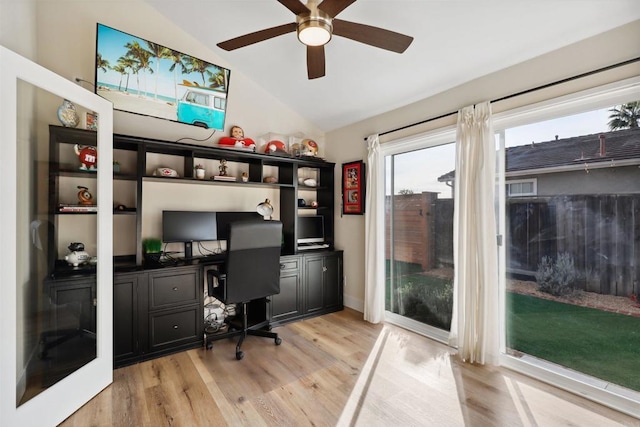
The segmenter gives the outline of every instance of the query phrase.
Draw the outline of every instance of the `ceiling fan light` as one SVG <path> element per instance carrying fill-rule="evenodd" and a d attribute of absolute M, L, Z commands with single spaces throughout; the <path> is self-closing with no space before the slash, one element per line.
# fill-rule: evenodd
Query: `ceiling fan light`
<path fill-rule="evenodd" d="M 308 20 L 298 24 L 297 34 L 300 42 L 308 46 L 320 46 L 325 44 L 331 40 L 331 25 L 328 23 L 321 20 Z"/>

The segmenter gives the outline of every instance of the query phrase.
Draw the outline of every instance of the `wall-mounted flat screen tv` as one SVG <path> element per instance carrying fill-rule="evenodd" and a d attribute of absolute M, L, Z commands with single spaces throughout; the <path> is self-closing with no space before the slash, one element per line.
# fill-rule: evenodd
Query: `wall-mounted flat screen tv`
<path fill-rule="evenodd" d="M 112 102 L 115 110 L 170 120 L 217 130 L 224 130 L 230 70 L 158 44 L 98 23 L 97 27 L 96 52 L 95 93 Z"/>

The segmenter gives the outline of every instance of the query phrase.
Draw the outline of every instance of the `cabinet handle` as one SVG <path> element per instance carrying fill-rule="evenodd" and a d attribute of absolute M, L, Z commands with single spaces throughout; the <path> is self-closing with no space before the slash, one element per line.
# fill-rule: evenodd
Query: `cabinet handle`
<path fill-rule="evenodd" d="M 171 290 L 175 291 L 173 292 L 178 291 L 178 287 L 173 287 L 173 289 Z"/>
<path fill-rule="evenodd" d="M 179 329 L 178 328 L 178 325 L 174 325 L 173 328 L 175 330 Z"/>
<path fill-rule="evenodd" d="M 97 298 L 93 298 L 93 306 L 96 307 L 97 307 Z"/>
<path fill-rule="evenodd" d="M 323 272 L 326 272 L 327 271 L 327 267 L 325 266 L 323 266 Z"/>

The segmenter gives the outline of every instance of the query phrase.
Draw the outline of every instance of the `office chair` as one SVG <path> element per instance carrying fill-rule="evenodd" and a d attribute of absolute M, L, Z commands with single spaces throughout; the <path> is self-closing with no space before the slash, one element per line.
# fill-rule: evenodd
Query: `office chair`
<path fill-rule="evenodd" d="M 242 304 L 242 329 L 225 333 L 224 337 L 240 336 L 236 348 L 236 359 L 241 360 L 244 355 L 241 350 L 241 346 L 246 336 L 251 335 L 273 338 L 276 345 L 281 345 L 281 340 L 276 333 L 259 329 L 259 325 L 250 327 L 248 323 L 247 304 L 251 301 L 268 297 L 280 293 L 280 258 L 282 235 L 282 223 L 278 221 L 243 221 L 230 223 L 224 272 L 213 270 L 207 271 L 208 294 L 227 304 Z M 218 286 L 214 287 L 214 277 L 218 278 Z M 206 347 L 211 348 L 207 337 Z"/>

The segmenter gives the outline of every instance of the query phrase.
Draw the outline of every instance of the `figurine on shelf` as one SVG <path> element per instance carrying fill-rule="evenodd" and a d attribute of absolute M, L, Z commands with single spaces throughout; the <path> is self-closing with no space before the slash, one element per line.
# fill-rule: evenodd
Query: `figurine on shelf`
<path fill-rule="evenodd" d="M 93 196 L 92 195 L 89 191 L 87 187 L 82 186 L 78 186 L 76 187 L 80 190 L 77 194 L 79 200 L 79 204 L 84 205 L 92 205 L 94 204 L 92 200 Z"/>
<path fill-rule="evenodd" d="M 206 173 L 203 165 L 201 164 L 199 164 L 195 166 L 196 176 L 197 179 L 204 179 L 205 177 L 205 173 Z"/>
<path fill-rule="evenodd" d="M 96 147 L 92 146 L 84 146 L 76 144 L 74 146 L 74 150 L 81 164 L 80 169 L 87 171 L 96 171 L 97 159 L 97 152 Z"/>
<path fill-rule="evenodd" d="M 245 138 L 243 129 L 238 126 L 232 126 L 230 132 L 231 136 L 221 137 L 218 143 L 221 146 L 240 148 L 246 148 L 251 149 L 255 151 L 255 142 L 249 138 Z"/>
<path fill-rule="evenodd" d="M 226 166 L 227 161 L 225 159 L 221 159 L 220 162 L 219 170 L 220 172 L 220 176 L 227 176 L 227 164 Z"/>
<path fill-rule="evenodd" d="M 85 251 L 85 247 L 83 243 L 77 242 L 72 242 L 68 247 L 70 254 L 66 255 L 64 259 L 70 265 L 74 267 L 78 267 L 79 265 L 89 261 L 91 256 Z"/>
<path fill-rule="evenodd" d="M 273 140 L 269 142 L 268 142 L 266 146 L 265 147 L 265 153 L 268 154 L 287 154 L 286 145 L 281 141 L 277 140 Z"/>
<path fill-rule="evenodd" d="M 70 127 L 74 128 L 78 125 L 79 121 L 79 117 L 76 111 L 75 105 L 71 101 L 64 99 L 62 104 L 58 107 L 57 114 L 59 121 L 66 127 Z"/>

